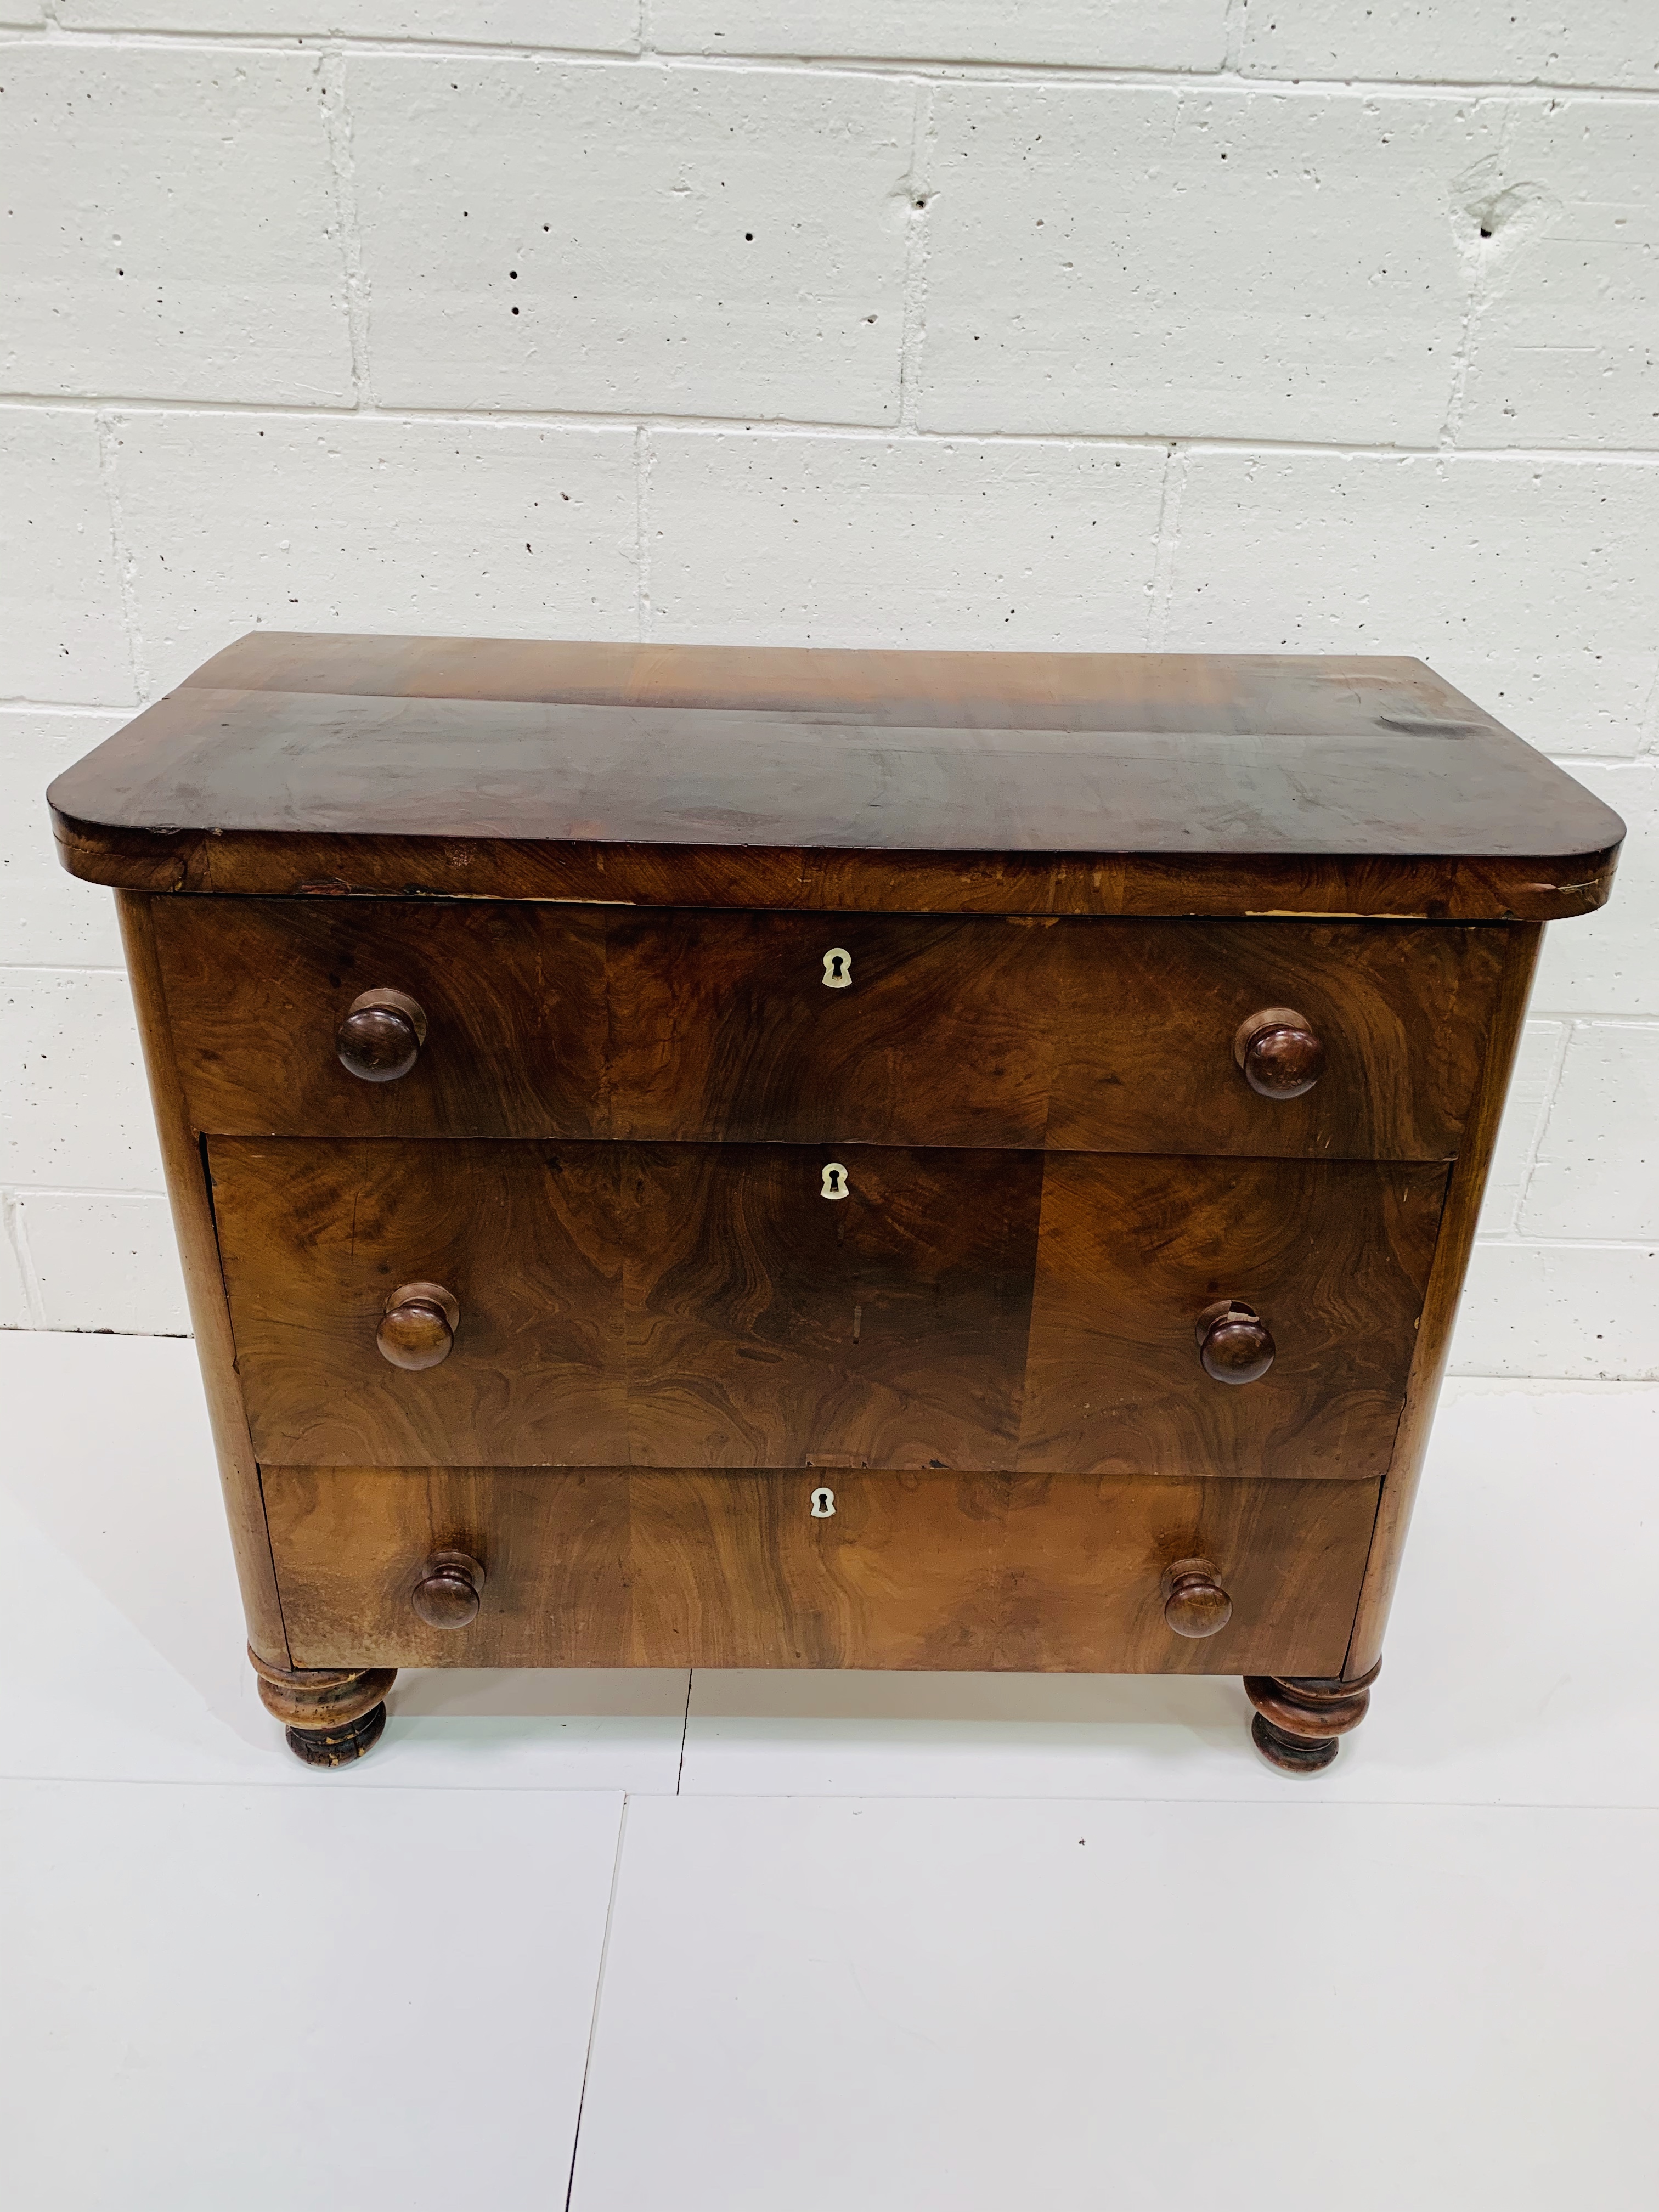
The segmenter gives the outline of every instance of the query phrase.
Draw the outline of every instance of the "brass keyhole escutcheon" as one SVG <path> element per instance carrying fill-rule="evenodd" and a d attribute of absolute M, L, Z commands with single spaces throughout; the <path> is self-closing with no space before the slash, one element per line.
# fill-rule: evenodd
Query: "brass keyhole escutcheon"
<path fill-rule="evenodd" d="M 850 987 L 852 981 L 852 960 L 850 953 L 844 948 L 834 947 L 826 951 L 823 957 L 823 981 L 825 987 L 833 989 L 843 989 Z"/>
<path fill-rule="evenodd" d="M 850 1184 L 847 1169 L 840 1163 L 832 1162 L 824 1165 L 822 1171 L 821 1196 L 827 1200 L 836 1200 L 846 1199 L 850 1194 Z"/>

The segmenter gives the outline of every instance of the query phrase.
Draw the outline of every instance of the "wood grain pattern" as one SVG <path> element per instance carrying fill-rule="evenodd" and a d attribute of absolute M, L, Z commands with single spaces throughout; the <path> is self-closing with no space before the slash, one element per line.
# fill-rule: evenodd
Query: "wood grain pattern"
<path fill-rule="evenodd" d="M 1018 1467 L 1036 1470 L 1370 1480 L 1383 1474 L 1394 1443 L 1444 1197 L 1447 1170 L 1435 1166 L 1105 1158 L 1048 1155 Z M 1239 1389 L 1215 1382 L 1202 1372 L 1194 1334 L 1196 1317 L 1224 1297 L 1253 1306 L 1271 1331 L 1277 1353 L 1267 1375 Z"/>
<path fill-rule="evenodd" d="M 267 1666 L 287 1667 L 290 1662 L 268 1538 L 259 1473 L 235 1365 L 235 1352 L 198 1135 L 189 1117 L 174 1053 L 167 1005 L 155 945 L 152 902 L 134 892 L 118 893 L 118 912 L 216 1458 L 252 1655 Z"/>
<path fill-rule="evenodd" d="M 185 1091 L 196 1127 L 205 1133 L 392 1137 L 445 1135 L 583 1136 L 605 1134 L 606 1073 L 605 910 L 463 902 L 296 900 L 278 902 L 184 898 L 155 902 L 155 931 Z M 413 996 L 425 1014 L 428 1035 L 412 1068 L 393 1082 L 364 1083 L 340 1064 L 336 1030 L 354 1000 L 366 989 L 388 986 Z"/>
<path fill-rule="evenodd" d="M 1380 1661 L 1386 1624 L 1441 1387 L 1486 1182 L 1523 1025 L 1543 933 L 1541 927 L 1521 926 L 1506 932 L 1506 960 L 1499 1000 L 1486 1039 L 1482 1075 L 1464 1149 L 1453 1170 L 1395 1448 L 1382 1498 L 1352 1644 L 1342 1673 L 1349 1680 L 1367 1675 Z"/>
<path fill-rule="evenodd" d="M 616 1238 L 622 1161 L 617 1148 L 366 1143 L 326 1146 L 279 1140 L 225 1140 L 208 1148 L 239 1364 L 253 1437 L 262 1461 L 359 1462 L 371 1443 L 376 1464 L 399 1465 L 455 1458 L 462 1463 L 626 1463 L 626 1407 L 621 1251 Z M 453 1348 L 440 1365 L 413 1373 L 391 1366 L 376 1342 L 388 1292 L 422 1278 L 444 1285 L 459 1301 L 461 1320 Z"/>
<path fill-rule="evenodd" d="M 215 1141 L 209 1153 L 240 1368 L 260 1458 L 311 1464 L 803 1465 L 810 1457 L 900 1465 L 1008 1463 L 1016 1443 L 1042 1182 L 1040 1157 L 840 1149 L 852 1194 L 825 1201 L 818 1155 L 804 1149 L 487 1144 L 338 1145 L 233 1139 Z M 442 1365 L 414 1374 L 389 1368 L 374 1341 L 387 1291 L 428 1273 L 459 1300 L 463 1321 Z"/>
<path fill-rule="evenodd" d="M 501 902 L 207 900 L 158 901 L 157 939 L 190 1109 L 200 1129 L 231 1134 L 529 1137 L 853 1143 L 1351 1158 L 1443 1158 L 1456 1151 L 1504 951 L 1501 929 L 1378 923 L 1065 921 L 653 912 Z M 417 1061 L 397 1081 L 365 1085 L 340 1066 L 334 1038 L 340 1013 L 367 985 L 412 993 L 428 1025 Z M 1304 1097 L 1276 1100 L 1255 1092 L 1233 1055 L 1240 1021 L 1291 993 L 1326 1045 L 1325 1073 Z M 823 963 L 832 947 L 848 954 L 851 984 L 826 989 Z"/>
<path fill-rule="evenodd" d="M 1577 911 L 1603 897 L 1623 826 L 1606 807 L 1421 665 L 1409 661 L 1114 656 L 794 656 L 785 672 L 738 647 L 606 659 L 605 648 L 339 640 L 297 647 L 311 672 L 277 690 L 267 640 L 222 656 L 58 780 L 50 793 L 66 865 L 97 880 L 249 893 L 326 878 L 379 888 L 769 907 L 803 904 L 920 910 L 963 902 L 1012 911 L 1184 912 L 1304 909 L 1494 918 Z"/>
<path fill-rule="evenodd" d="M 630 1146 L 625 1148 L 629 1464 L 763 1467 L 852 1464 L 902 1468 L 1010 1466 L 1017 1444 L 1042 1181 L 1041 1156 L 977 1152 L 933 1152 L 839 1146 L 850 1195 L 834 1203 L 822 1196 L 822 1154 L 808 1148 Z"/>
<path fill-rule="evenodd" d="M 851 1196 L 826 1201 L 811 1148 L 311 1143 L 227 1139 L 210 1147 L 215 1195 L 244 1390 L 260 1459 L 293 1464 L 876 1466 L 1358 1480 L 1382 1474 L 1400 1413 L 1446 1180 L 1443 1168 L 839 1148 Z M 442 1364 L 415 1374 L 390 1369 L 375 1344 L 387 1291 L 428 1269 L 459 1301 L 464 1321 Z M 1278 1356 L 1261 1381 L 1227 1389 L 1203 1374 L 1194 1328 L 1218 1296 L 1246 1299 L 1268 1323 Z"/>
<path fill-rule="evenodd" d="M 294 1645 L 309 1665 L 523 1665 L 783 1666 L 1200 1673 L 1254 1672 L 1270 1653 L 1290 1673 L 1334 1671 L 1346 1641 L 1376 1504 L 1376 1485 L 1140 1481 L 851 1471 L 835 1474 L 835 1515 L 811 1517 L 814 1476 L 802 1473 L 382 1471 L 266 1469 L 272 1536 Z M 431 1553 L 454 1547 L 480 1559 L 488 1573 L 477 1619 L 460 1631 L 434 1631 L 420 1621 L 410 1599 Z M 1176 1635 L 1163 1618 L 1164 1568 L 1198 1553 L 1217 1564 L 1234 1605 L 1227 1626 L 1201 1639 Z"/>
<path fill-rule="evenodd" d="M 755 647 L 301 633 L 256 630 L 244 635 L 185 679 L 186 687 L 409 697 L 828 714 L 842 711 L 897 725 L 1368 736 L 1395 721 L 1496 730 L 1497 720 L 1418 660 L 1394 656 L 1170 654 Z"/>

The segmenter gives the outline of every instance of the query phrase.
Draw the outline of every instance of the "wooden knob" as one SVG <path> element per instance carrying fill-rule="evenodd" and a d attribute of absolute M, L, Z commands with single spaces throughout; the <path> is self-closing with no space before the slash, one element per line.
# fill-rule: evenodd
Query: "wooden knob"
<path fill-rule="evenodd" d="M 478 1616 L 484 1579 L 483 1567 L 471 1556 L 456 1550 L 443 1550 L 431 1555 L 411 1595 L 412 1607 L 422 1621 L 435 1630 L 450 1631 L 465 1627 Z"/>
<path fill-rule="evenodd" d="M 423 1010 L 413 998 L 394 988 L 380 988 L 362 993 L 354 1000 L 337 1030 L 337 1054 L 343 1067 L 362 1080 L 378 1083 L 394 1081 L 410 1072 L 427 1035 L 427 1021 Z"/>
<path fill-rule="evenodd" d="M 1233 1057 L 1252 1090 L 1267 1099 L 1288 1100 L 1305 1094 L 1318 1080 L 1325 1067 L 1326 1049 L 1304 1016 L 1290 1009 L 1275 1006 L 1251 1015 L 1240 1026 L 1234 1038 Z"/>
<path fill-rule="evenodd" d="M 391 1364 L 416 1372 L 441 1364 L 452 1349 L 459 1319 L 459 1303 L 445 1287 L 428 1281 L 401 1285 L 386 1301 L 376 1341 L 382 1355 Z"/>
<path fill-rule="evenodd" d="M 1263 1377 L 1273 1363 L 1276 1348 L 1271 1333 L 1253 1308 L 1234 1298 L 1209 1306 L 1198 1318 L 1194 1334 L 1204 1370 L 1215 1381 L 1238 1387 Z"/>
<path fill-rule="evenodd" d="M 1227 1626 L 1232 1613 L 1231 1599 L 1221 1583 L 1217 1568 L 1206 1559 L 1189 1559 L 1176 1562 L 1164 1572 L 1162 1586 L 1164 1618 L 1171 1631 L 1186 1638 L 1200 1638 L 1216 1633 Z"/>

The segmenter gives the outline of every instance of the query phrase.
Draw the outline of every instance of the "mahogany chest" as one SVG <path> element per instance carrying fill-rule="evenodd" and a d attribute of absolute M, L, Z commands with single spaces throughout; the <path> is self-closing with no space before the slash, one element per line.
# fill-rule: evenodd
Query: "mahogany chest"
<path fill-rule="evenodd" d="M 117 891 L 261 1693 L 303 1759 L 333 1765 L 373 1745 L 398 1666 L 704 1666 L 1199 1672 L 1245 1676 L 1259 1749 L 1287 1771 L 1317 1770 L 1364 1711 L 1543 925 L 1606 900 L 1623 826 L 1604 805 L 1414 660 L 835 652 L 253 634 L 58 779 L 50 795 L 65 866 Z"/>

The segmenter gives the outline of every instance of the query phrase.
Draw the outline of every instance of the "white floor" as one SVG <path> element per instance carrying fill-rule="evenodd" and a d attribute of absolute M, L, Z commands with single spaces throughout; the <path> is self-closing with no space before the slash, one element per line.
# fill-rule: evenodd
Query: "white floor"
<path fill-rule="evenodd" d="M 292 1760 L 252 1691 L 191 1346 L 180 1341 L 0 1334 L 0 2161 L 17 2212 L 1139 2212 L 1214 2200 L 1237 2212 L 1625 2212 L 1659 2203 L 1651 2142 L 1659 2018 L 1659 1677 L 1649 1625 L 1659 1601 L 1659 1386 L 1455 1384 L 1447 1394 L 1372 1715 L 1325 1778 L 1284 1782 L 1255 1759 L 1236 1681 L 856 1675 L 404 1675 L 384 1741 L 359 1769 L 318 1776 Z"/>

